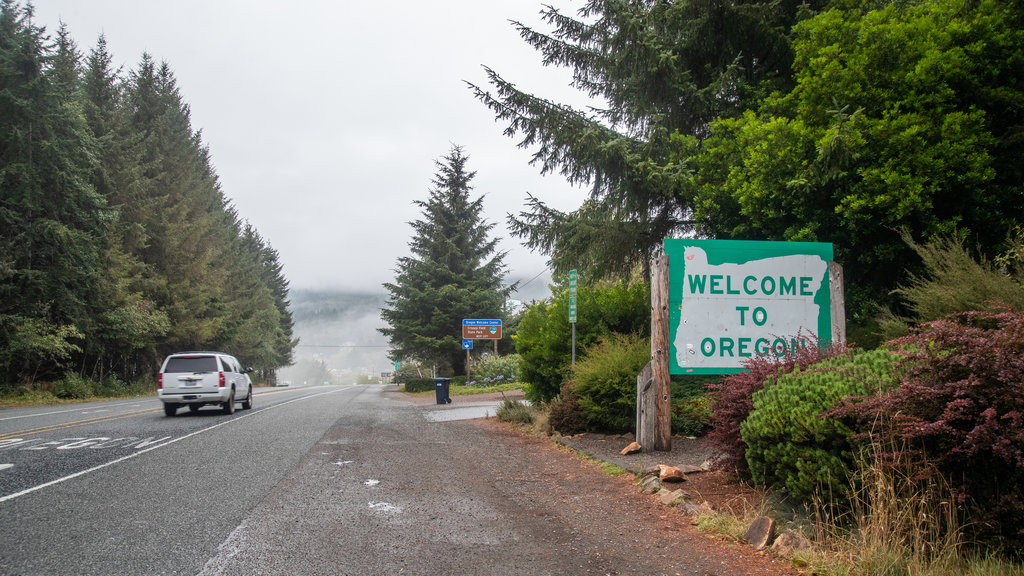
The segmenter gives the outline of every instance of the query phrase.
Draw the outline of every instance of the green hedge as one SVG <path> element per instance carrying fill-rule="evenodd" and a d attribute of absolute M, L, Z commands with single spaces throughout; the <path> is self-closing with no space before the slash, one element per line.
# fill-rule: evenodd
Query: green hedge
<path fill-rule="evenodd" d="M 848 494 L 850 475 L 855 468 L 856 456 L 851 439 L 853 431 L 837 419 L 821 417 L 822 413 L 838 406 L 845 397 L 862 395 L 895 386 L 893 371 L 897 355 L 881 350 L 849 353 L 808 366 L 806 370 L 780 375 L 776 382 L 753 394 L 753 410 L 741 426 L 742 439 L 747 444 L 746 459 L 754 479 L 764 484 L 786 489 L 795 499 L 809 502 L 819 491 L 841 501 Z"/>

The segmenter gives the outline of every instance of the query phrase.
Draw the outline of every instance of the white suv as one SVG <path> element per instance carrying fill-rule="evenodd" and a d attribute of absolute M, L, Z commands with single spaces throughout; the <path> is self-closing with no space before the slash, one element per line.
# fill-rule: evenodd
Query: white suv
<path fill-rule="evenodd" d="M 243 369 L 235 357 L 219 352 L 184 352 L 170 355 L 165 359 L 160 369 L 158 379 L 158 397 L 163 403 L 166 416 L 174 416 L 179 407 L 187 405 L 192 412 L 207 404 L 220 404 L 225 414 L 233 414 L 236 402 L 240 402 L 242 409 L 250 409 L 252 405 L 252 385 L 248 373 L 252 368 Z"/>

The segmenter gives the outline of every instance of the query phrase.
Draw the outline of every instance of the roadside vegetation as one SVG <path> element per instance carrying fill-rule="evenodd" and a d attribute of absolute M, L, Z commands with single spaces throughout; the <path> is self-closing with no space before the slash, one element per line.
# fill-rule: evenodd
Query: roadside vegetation
<path fill-rule="evenodd" d="M 275 369 L 291 363 L 294 344 L 287 283 L 276 251 L 238 212 L 222 188 L 200 130 L 192 127 L 189 108 L 170 65 L 142 54 L 132 69 L 118 68 L 102 34 L 87 52 L 76 46 L 64 25 L 50 35 L 35 22 L 31 5 L 7 0 L 0 5 L 0 234 L 0 400 L 15 402 L 51 397 L 62 400 L 141 394 L 166 354 L 184 350 L 225 349 L 256 370 L 255 379 L 272 381 Z"/>
<path fill-rule="evenodd" d="M 673 433 L 706 436 L 721 456 L 716 466 L 731 472 L 736 480 L 765 488 L 765 502 L 750 514 L 772 516 L 785 528 L 795 529 L 813 542 L 813 548 L 793 553 L 794 565 L 824 575 L 848 576 L 891 575 L 932 576 L 1022 574 L 1024 504 L 1024 366 L 1024 310 L 1000 301 L 999 296 L 1023 291 L 1019 251 L 1024 239 L 1017 235 L 999 257 L 1000 267 L 971 257 L 960 241 L 948 239 L 915 247 L 927 256 L 925 269 L 901 294 L 916 317 L 904 320 L 903 336 L 889 340 L 873 350 L 837 344 L 799 348 L 782 357 L 756 357 L 747 362 L 747 370 L 727 377 L 673 380 Z M 579 352 L 575 365 L 564 365 L 560 393 L 531 407 L 507 400 L 498 417 L 536 431 L 621 433 L 634 429 L 637 372 L 650 357 L 647 338 L 607 330 Z M 701 527 L 739 540 L 752 519 L 709 513 L 697 519 Z M 538 357 L 526 347 L 545 345 L 531 333 L 531 322 L 523 322 L 516 336 L 522 373 Z M 524 384 L 527 397 L 551 389 L 548 380 Z M 974 282 L 969 299 L 952 298 L 966 276 Z M 535 305 L 527 315 L 546 316 L 558 298 Z M 929 304 L 945 293 L 941 306 Z"/>
<path fill-rule="evenodd" d="M 1023 202 L 1024 7 L 1018 2 L 927 0 L 903 3 L 765 2 L 704 4 L 683 2 L 589 2 L 575 16 L 548 5 L 540 27 L 515 24 L 545 64 L 568 68 L 579 90 L 608 104 L 583 110 L 523 91 L 491 69 L 488 88 L 473 86 L 475 95 L 533 156 L 539 168 L 591 188 L 588 200 L 575 211 L 561 212 L 530 196 L 527 210 L 508 218 L 514 234 L 550 258 L 555 280 L 550 299 L 527 309 L 514 336 L 526 396 L 545 412 L 548 426 L 564 434 L 628 429 L 635 408 L 635 377 L 649 329 L 649 264 L 666 237 L 830 242 L 843 269 L 849 344 L 810 346 L 780 358 L 752 360 L 746 372 L 720 379 L 673 379 L 673 430 L 708 434 L 737 480 L 759 484 L 771 494 L 766 511 L 814 541 L 814 552 L 801 560 L 815 574 L 848 575 L 1020 574 L 1024 541 L 1024 263 Z M 576 360 L 570 362 L 568 271 L 578 270 Z"/>

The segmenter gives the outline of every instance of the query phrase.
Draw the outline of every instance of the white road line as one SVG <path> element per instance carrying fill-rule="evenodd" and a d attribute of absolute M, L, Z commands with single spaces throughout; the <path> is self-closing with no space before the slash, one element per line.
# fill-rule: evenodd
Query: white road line
<path fill-rule="evenodd" d="M 345 388 L 341 388 L 290 400 L 267 408 L 259 409 L 244 415 L 233 418 L 158 445 L 153 446 L 114 460 L 23 490 L 19 492 L 0 497 L 0 503 L 6 502 L 42 489 L 74 479 L 128 460 L 157 449 L 162 448 L 180 441 L 244 419 L 256 415 L 265 411 L 278 408 L 296 402 L 349 389 L 354 386 L 350 386 Z"/>
<path fill-rule="evenodd" d="M 84 408 L 82 405 L 74 408 L 48 412 L 27 414 L 16 416 L 0 417 L 0 421 L 4 421 L 42 416 L 67 413 L 72 412 L 81 412 Z M 159 408 L 159 402 L 158 400 L 152 404 L 154 408 Z M 121 404 L 115 404 L 112 406 L 123 406 L 128 403 L 123 403 Z M 133 406 L 138 405 L 138 401 L 128 405 Z"/>
<path fill-rule="evenodd" d="M 0 464 L 0 471 L 2 471 L 13 467 L 15 465 L 11 464 Z"/>

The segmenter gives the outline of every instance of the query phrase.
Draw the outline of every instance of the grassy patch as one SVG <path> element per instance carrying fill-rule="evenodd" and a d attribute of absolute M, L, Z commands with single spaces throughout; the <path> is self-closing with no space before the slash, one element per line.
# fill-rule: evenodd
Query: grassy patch
<path fill-rule="evenodd" d="M 618 465 L 595 458 L 583 452 L 560 442 L 559 445 L 567 451 L 583 461 L 593 462 L 605 473 L 612 476 L 618 476 L 624 474 L 632 474 L 628 470 Z"/>

